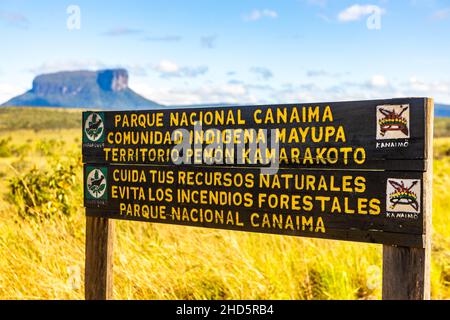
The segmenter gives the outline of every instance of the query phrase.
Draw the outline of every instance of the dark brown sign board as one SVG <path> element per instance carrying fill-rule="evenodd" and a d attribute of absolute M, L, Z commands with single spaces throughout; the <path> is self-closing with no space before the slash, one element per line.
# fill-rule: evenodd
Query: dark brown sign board
<path fill-rule="evenodd" d="M 83 113 L 84 204 L 87 216 L 87 253 L 86 294 L 88 298 L 107 298 L 110 293 L 111 237 L 112 230 L 111 219 L 131 220 L 243 231 L 384 244 L 383 273 L 383 298 L 420 299 L 429 297 L 429 256 L 430 252 L 433 100 L 426 97 L 382 100 L 211 108 L 166 109 L 142 111 L 89 111 Z M 207 159 L 216 158 L 218 150 L 224 156 L 227 143 L 240 145 L 218 161 L 205 163 Z M 253 159 L 245 149 L 251 146 L 266 150 Z M 269 174 L 261 170 L 272 166 L 276 161 L 276 170 Z M 185 159 L 180 165 L 173 160 Z M 183 141 L 183 151 L 177 149 Z"/>
<path fill-rule="evenodd" d="M 86 164 L 85 206 L 87 215 L 120 219 L 255 232 L 390 244 L 418 247 L 424 247 L 423 239 L 422 176 L 420 172 L 328 171 L 281 169 L 275 175 L 261 175 L 260 170 L 255 168 L 213 167 L 151 166 L 96 165 Z"/>
<path fill-rule="evenodd" d="M 236 140 L 257 139 L 262 130 L 268 130 L 267 143 L 270 145 L 272 135 L 276 135 L 280 149 L 280 167 L 363 169 L 410 170 L 425 171 L 425 161 L 428 157 L 426 143 L 427 99 L 421 98 L 347 102 L 297 104 L 281 105 L 203 108 L 113 112 L 83 112 L 83 162 L 90 163 L 163 164 L 172 165 L 171 153 L 177 141 L 171 139 L 171 134 L 176 130 L 185 129 L 193 134 L 196 121 L 201 123 L 202 138 L 198 136 L 196 142 L 204 147 L 219 134 L 212 135 L 212 129 L 218 130 L 222 138 L 233 133 Z M 261 162 L 248 160 L 243 153 L 244 163 L 226 163 L 230 166 L 262 166 Z M 193 154 L 191 163 L 195 166 L 196 158 Z M 232 156 L 238 157 L 238 152 Z"/>

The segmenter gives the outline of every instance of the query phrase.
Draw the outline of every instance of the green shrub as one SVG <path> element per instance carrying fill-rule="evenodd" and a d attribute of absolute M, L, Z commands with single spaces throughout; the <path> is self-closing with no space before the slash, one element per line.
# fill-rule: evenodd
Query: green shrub
<path fill-rule="evenodd" d="M 44 156 L 48 156 L 59 155 L 65 143 L 63 140 L 49 139 L 41 139 L 43 140 L 38 140 L 36 144 L 36 151 L 40 154 Z"/>
<path fill-rule="evenodd" d="M 17 206 L 20 214 L 24 217 L 31 216 L 40 219 L 48 218 L 57 215 L 69 215 L 78 208 L 73 204 L 80 201 L 80 184 L 77 178 L 77 171 L 81 170 L 81 165 L 77 157 L 71 157 L 62 162 L 57 162 L 53 165 L 50 170 L 41 169 L 34 167 L 22 175 L 17 175 L 9 180 L 9 195 L 8 200 Z"/>
<path fill-rule="evenodd" d="M 0 139 L 0 157 L 9 157 L 12 155 L 12 151 L 10 143 L 11 142 L 11 138 L 9 137 L 7 138 Z"/>
<path fill-rule="evenodd" d="M 21 157 L 27 155 L 31 150 L 30 144 L 25 144 L 18 146 L 11 143 L 12 139 L 11 137 L 7 137 L 7 138 L 0 139 L 0 157 Z"/>

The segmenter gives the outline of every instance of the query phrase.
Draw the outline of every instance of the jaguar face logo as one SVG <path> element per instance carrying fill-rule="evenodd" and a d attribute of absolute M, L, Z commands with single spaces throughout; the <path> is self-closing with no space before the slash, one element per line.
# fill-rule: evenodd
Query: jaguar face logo
<path fill-rule="evenodd" d="M 88 198 L 95 199 L 105 199 L 106 197 L 107 182 L 106 177 L 106 168 L 88 168 L 87 172 L 88 171 L 86 179 L 86 189 L 88 194 Z"/>
<path fill-rule="evenodd" d="M 420 180 L 402 179 L 388 179 L 387 184 L 387 211 L 394 212 L 407 212 L 418 213 L 420 210 Z"/>
<path fill-rule="evenodd" d="M 410 105 L 383 105 L 377 107 L 377 140 L 386 139 L 404 139 L 410 137 L 409 120 L 409 113 Z"/>
<path fill-rule="evenodd" d="M 85 137 L 86 137 L 88 141 L 95 142 L 103 142 L 104 127 L 103 114 L 95 113 L 90 113 L 86 118 L 84 124 L 84 129 Z"/>

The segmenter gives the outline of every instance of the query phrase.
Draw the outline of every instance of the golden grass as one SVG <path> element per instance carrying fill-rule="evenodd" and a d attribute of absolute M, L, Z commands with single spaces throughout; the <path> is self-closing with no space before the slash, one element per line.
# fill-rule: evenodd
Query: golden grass
<path fill-rule="evenodd" d="M 114 254 L 114 299 L 379 299 L 381 295 L 381 245 L 375 245 L 247 233 L 134 222 L 116 221 L 116 234 Z M 58 217 L 41 221 L 19 218 L 16 207 L 4 200 L 0 200 L 0 285 L 0 299 L 83 299 L 85 222 L 80 193 L 75 214 L 70 217 Z M 450 220 L 448 200 L 450 196 L 450 158 L 444 154 L 450 147 L 450 139 L 438 139 L 436 143 L 436 150 L 440 150 L 435 163 L 433 216 L 432 299 L 450 299 Z M 42 131 L 23 130 L 13 133 L 4 132 L 0 137 L 12 136 L 14 145 L 33 144 L 40 139 L 63 139 L 67 142 L 60 148 L 63 154 L 78 147 L 80 143 L 80 130 Z M 5 197 L 7 190 L 7 179 L 14 174 L 7 168 L 18 159 L 0 157 L 0 171 L 4 176 L 0 184 L 0 196 Z M 29 166 L 36 165 L 43 168 L 48 165 L 47 157 L 37 154 L 35 150 L 30 150 L 26 157 Z M 78 178 L 81 182 L 81 169 Z"/>

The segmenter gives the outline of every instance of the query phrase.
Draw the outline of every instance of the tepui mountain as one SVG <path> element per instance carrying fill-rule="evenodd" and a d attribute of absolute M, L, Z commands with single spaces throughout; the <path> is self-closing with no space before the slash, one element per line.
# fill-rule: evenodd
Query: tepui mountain
<path fill-rule="evenodd" d="M 123 69 L 108 69 L 97 71 L 66 71 L 48 74 L 39 75 L 33 80 L 32 89 L 21 95 L 15 97 L 3 104 L 5 106 L 33 106 L 87 108 L 110 109 L 140 109 L 157 108 L 163 106 L 155 102 L 147 99 L 130 89 L 128 85 L 129 76 L 127 70 Z"/>

